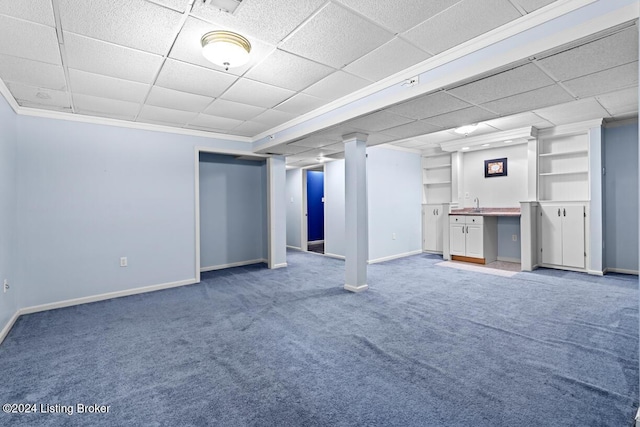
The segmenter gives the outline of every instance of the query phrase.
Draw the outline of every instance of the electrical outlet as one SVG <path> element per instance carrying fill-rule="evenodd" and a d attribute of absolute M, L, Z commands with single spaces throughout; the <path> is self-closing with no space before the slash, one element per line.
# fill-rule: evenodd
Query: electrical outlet
<path fill-rule="evenodd" d="M 120 266 L 122 267 L 126 267 L 128 266 L 128 262 L 127 257 L 121 257 L 120 260 Z"/>
<path fill-rule="evenodd" d="M 469 192 L 465 192 L 465 199 L 469 199 L 470 197 L 470 196 Z"/>
<path fill-rule="evenodd" d="M 392 240 L 396 240 L 396 233 L 392 233 Z"/>
<path fill-rule="evenodd" d="M 516 242 L 518 237 L 517 234 L 513 234 L 512 236 L 512 240 L 515 242 Z"/>
<path fill-rule="evenodd" d="M 9 284 L 7 279 L 4 279 L 3 286 L 3 292 L 5 293 L 10 289 Z"/>

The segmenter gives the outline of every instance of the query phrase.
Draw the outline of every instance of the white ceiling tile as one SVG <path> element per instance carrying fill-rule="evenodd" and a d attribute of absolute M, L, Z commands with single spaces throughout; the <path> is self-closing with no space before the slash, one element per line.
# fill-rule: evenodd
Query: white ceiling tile
<path fill-rule="evenodd" d="M 390 107 L 389 111 L 411 118 L 418 119 L 422 119 L 470 107 L 472 105 L 460 100 L 444 92 L 439 92 L 428 95 L 422 96 L 400 104 Z"/>
<path fill-rule="evenodd" d="M 195 120 L 198 115 L 197 113 L 172 109 L 148 105 L 144 105 L 137 118 L 137 121 L 147 122 L 160 123 L 170 126 L 175 125 L 183 126 L 193 120 Z"/>
<path fill-rule="evenodd" d="M 73 91 L 75 93 L 138 103 L 143 103 L 149 90 L 150 85 L 92 73 L 69 68 L 69 72 L 70 84 Z"/>
<path fill-rule="evenodd" d="M 496 115 L 477 107 L 468 108 L 428 118 L 424 120 L 433 125 L 443 128 L 452 128 L 496 118 Z"/>
<path fill-rule="evenodd" d="M 528 13 L 529 13 L 545 6 L 554 2 L 556 0 L 512 0 L 521 7 Z"/>
<path fill-rule="evenodd" d="M 284 112 L 270 109 L 253 118 L 252 121 L 255 122 L 265 124 L 270 127 L 274 127 L 293 119 L 297 116 L 294 114 Z"/>
<path fill-rule="evenodd" d="M 334 149 L 330 149 L 329 147 L 323 147 L 321 148 L 317 148 L 309 150 L 299 154 L 300 156 L 304 156 L 308 158 L 313 158 L 324 157 L 344 151 L 344 147 L 338 150 Z"/>
<path fill-rule="evenodd" d="M 310 149 L 307 147 L 301 147 L 285 144 L 281 144 L 276 146 L 263 149 L 257 151 L 258 153 L 265 154 L 269 153 L 270 154 L 291 155 L 306 151 Z"/>
<path fill-rule="evenodd" d="M 280 50 L 277 50 L 272 53 L 262 62 L 250 70 L 246 75 L 248 78 L 275 86 L 297 91 L 299 91 L 317 82 L 335 71 L 331 68 Z"/>
<path fill-rule="evenodd" d="M 395 37 L 394 39 L 353 62 L 344 68 L 347 71 L 369 80 L 376 81 L 384 78 L 406 69 L 427 59 L 431 56 L 403 40 Z"/>
<path fill-rule="evenodd" d="M 336 68 L 340 68 L 371 51 L 392 38 L 393 34 L 375 25 L 355 14 L 331 2 L 282 44 L 282 49 Z"/>
<path fill-rule="evenodd" d="M 515 7 L 507 0 L 464 0 L 408 31 L 403 36 L 429 53 L 437 54 L 516 19 L 521 16 Z"/>
<path fill-rule="evenodd" d="M 0 15 L 0 27 L 2 30 L 3 37 L 0 37 L 0 54 L 4 54 L 58 65 L 62 65 L 56 31 L 52 27 L 12 18 L 4 15 Z"/>
<path fill-rule="evenodd" d="M 499 118 L 485 122 L 488 125 L 502 131 L 516 129 L 531 126 L 538 128 L 552 127 L 552 124 L 533 113 L 529 112 L 523 113 Z"/>
<path fill-rule="evenodd" d="M 301 115 L 316 109 L 325 104 L 327 101 L 303 93 L 299 93 L 275 107 L 274 109 L 290 113 Z"/>
<path fill-rule="evenodd" d="M 296 92 L 243 78 L 242 78 L 231 87 L 222 97 L 227 100 L 267 108 L 271 108 L 292 96 Z"/>
<path fill-rule="evenodd" d="M 223 68 L 212 63 L 205 59 L 202 53 L 201 37 L 210 31 L 222 29 L 220 27 L 207 22 L 202 21 L 193 17 L 188 17 L 184 26 L 171 50 L 169 57 L 193 64 L 223 72 Z M 275 46 L 266 43 L 254 38 L 248 37 L 251 44 L 251 48 L 250 59 L 248 63 L 240 67 L 231 68 L 225 73 L 236 75 L 242 75 L 253 66 L 261 61 L 271 52 L 275 49 Z"/>
<path fill-rule="evenodd" d="M 211 5 L 207 5 L 200 1 L 195 1 L 192 13 L 193 15 L 245 35 L 257 37 L 268 43 L 276 44 L 298 26 L 323 4 L 325 0 L 245 0 L 233 15 L 221 11 Z"/>
<path fill-rule="evenodd" d="M 129 102 L 96 97 L 87 95 L 77 94 L 73 94 L 72 96 L 75 108 L 77 112 L 93 115 L 96 113 L 101 113 L 97 115 L 105 114 L 109 117 L 119 118 L 129 120 L 133 120 L 141 106 L 139 104 Z"/>
<path fill-rule="evenodd" d="M 638 62 L 631 63 L 570 80 L 564 82 L 565 86 L 577 96 L 581 98 L 602 94 L 638 84 Z"/>
<path fill-rule="evenodd" d="M 357 0 L 338 0 L 342 3 L 355 10 L 363 15 L 396 33 L 400 33 L 441 12 L 461 0 L 429 0 L 431 1 L 417 0 L 385 1 Z"/>
<path fill-rule="evenodd" d="M 590 74 L 638 60 L 638 31 L 636 26 L 605 37 L 537 61 L 556 78 L 563 81 Z"/>
<path fill-rule="evenodd" d="M 189 5 L 190 1 L 188 0 L 147 0 L 173 9 L 181 13 L 185 11 Z"/>
<path fill-rule="evenodd" d="M 58 90 L 66 90 L 66 82 L 63 68 L 61 66 L 10 56 L 0 55 L 0 78 L 6 82 L 15 82 L 31 86 L 35 86 Z"/>
<path fill-rule="evenodd" d="M 23 107 L 36 109 L 43 110 L 48 110 L 68 113 L 72 113 L 72 109 L 69 107 L 61 107 L 53 105 L 48 105 L 32 103 L 28 101 L 21 101 L 17 103 Z"/>
<path fill-rule="evenodd" d="M 416 121 L 407 124 L 384 130 L 385 134 L 399 138 L 407 138 L 430 133 L 436 132 L 441 130 L 441 128 L 432 125 L 423 121 Z"/>
<path fill-rule="evenodd" d="M 444 142 L 453 140 L 460 139 L 460 135 L 448 130 L 444 130 L 446 131 L 441 131 L 421 136 L 414 138 L 415 139 L 423 142 L 426 144 L 431 145 L 436 144 L 440 144 Z"/>
<path fill-rule="evenodd" d="M 596 98 L 605 109 L 614 116 L 623 113 L 638 111 L 638 87 L 634 87 L 599 96 Z"/>
<path fill-rule="evenodd" d="M 533 112 L 548 121 L 556 125 L 568 124 L 574 122 L 600 118 L 610 117 L 608 113 L 594 98 L 589 99 L 580 100 L 560 105 L 549 107 L 537 110 Z"/>
<path fill-rule="evenodd" d="M 449 90 L 447 91 L 456 96 L 472 103 L 479 104 L 529 91 L 554 84 L 554 81 L 546 74 L 533 64 L 529 64 L 509 70 Z"/>
<path fill-rule="evenodd" d="M 71 33 L 64 32 L 64 36 L 67 55 L 67 67 L 123 79 L 145 83 L 152 83 L 158 70 L 162 63 L 162 57 L 160 56 L 100 41 Z"/>
<path fill-rule="evenodd" d="M 377 132 L 411 122 L 414 120 L 385 111 L 379 111 L 347 121 L 344 125 L 366 132 Z"/>
<path fill-rule="evenodd" d="M 367 138 L 367 146 L 373 146 L 388 143 L 390 143 L 398 139 L 397 137 L 391 136 L 385 134 L 379 133 L 372 133 L 374 134 L 369 134 Z"/>
<path fill-rule="evenodd" d="M 267 109 L 263 108 L 230 101 L 218 98 L 203 112 L 206 114 L 234 119 L 244 121 L 250 120 Z"/>
<path fill-rule="evenodd" d="M 189 126 L 193 126 L 204 127 L 211 129 L 220 130 L 230 130 L 235 128 L 242 124 L 243 122 L 239 120 L 231 119 L 222 117 L 218 117 L 205 114 L 199 114 L 195 120 L 190 121 Z"/>
<path fill-rule="evenodd" d="M 71 106 L 69 95 L 66 91 L 60 91 L 48 89 L 44 89 L 37 87 L 24 85 L 16 83 L 8 83 L 7 86 L 14 98 L 22 105 L 25 101 L 33 105 L 58 106 L 56 107 L 70 108 Z"/>
<path fill-rule="evenodd" d="M 185 92 L 211 97 L 219 97 L 237 78 L 236 76 L 189 64 L 177 61 L 171 59 L 167 59 L 156 81 L 156 85 Z"/>
<path fill-rule="evenodd" d="M 6 15 L 42 24 L 53 27 L 55 27 L 55 22 L 51 0 L 6 0 L 4 1 L 0 1 L 0 14 Z"/>
<path fill-rule="evenodd" d="M 352 75 L 342 71 L 337 71 L 304 90 L 303 92 L 317 97 L 331 101 L 342 97 L 346 95 L 368 86 L 371 82 Z"/>
<path fill-rule="evenodd" d="M 553 85 L 493 101 L 483 104 L 484 107 L 501 115 L 513 114 L 544 107 L 573 100 L 573 99 L 567 92 L 557 85 Z"/>
<path fill-rule="evenodd" d="M 267 125 L 250 121 L 246 121 L 238 126 L 239 127 L 234 128 L 234 132 L 242 132 L 249 135 L 254 136 L 267 130 L 271 127 Z"/>
<path fill-rule="evenodd" d="M 139 0 L 82 1 L 72 0 L 58 0 L 61 20 L 66 31 L 157 54 L 166 55 L 178 30 L 182 14 L 150 2 Z"/>
<path fill-rule="evenodd" d="M 213 98 L 193 94 L 165 88 L 158 86 L 154 86 L 151 90 L 145 104 L 161 107 L 184 111 L 197 112 L 203 111 L 213 100 Z"/>
<path fill-rule="evenodd" d="M 300 147 L 304 147 L 308 149 L 313 148 L 317 148 L 334 144 L 336 143 L 336 138 L 329 136 L 321 134 L 316 134 L 297 140 L 290 144 Z M 343 142 L 338 142 L 341 144 Z"/>

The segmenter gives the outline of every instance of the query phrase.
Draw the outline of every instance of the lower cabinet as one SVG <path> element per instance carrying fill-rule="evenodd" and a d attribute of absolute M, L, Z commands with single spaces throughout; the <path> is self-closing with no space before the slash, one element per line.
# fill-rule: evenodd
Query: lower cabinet
<path fill-rule="evenodd" d="M 585 205 L 568 205 L 554 204 L 552 205 L 540 205 L 540 236 L 541 260 L 542 264 L 580 268 L 585 268 Z"/>
<path fill-rule="evenodd" d="M 443 249 L 443 228 L 444 206 L 437 204 L 429 204 L 423 206 L 423 250 L 429 252 L 442 253 Z"/>
<path fill-rule="evenodd" d="M 492 217 L 457 215 L 451 215 L 449 235 L 450 239 L 450 252 L 452 259 L 485 264 L 497 260 L 497 217 Z"/>

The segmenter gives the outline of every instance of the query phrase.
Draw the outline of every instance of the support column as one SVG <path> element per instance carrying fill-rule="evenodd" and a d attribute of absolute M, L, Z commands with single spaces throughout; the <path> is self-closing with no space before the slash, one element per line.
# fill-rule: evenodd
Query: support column
<path fill-rule="evenodd" d="M 352 292 L 360 292 L 367 289 L 368 227 L 367 185 L 366 180 L 366 143 L 367 135 L 358 133 L 343 136 L 343 141 L 345 145 L 345 236 L 346 240 L 345 257 L 346 280 L 344 288 Z"/>
<path fill-rule="evenodd" d="M 273 269 L 287 266 L 286 257 L 286 165 L 284 156 L 273 156 L 267 159 L 267 194 L 268 206 L 267 210 L 268 222 L 268 268 Z"/>

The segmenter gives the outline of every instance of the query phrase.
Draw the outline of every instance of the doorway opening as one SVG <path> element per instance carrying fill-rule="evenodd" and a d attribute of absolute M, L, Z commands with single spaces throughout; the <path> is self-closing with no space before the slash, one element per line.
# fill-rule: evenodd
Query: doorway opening
<path fill-rule="evenodd" d="M 324 171 L 322 166 L 318 168 L 305 170 L 306 185 L 305 183 L 306 197 L 306 229 L 307 251 L 323 254 L 325 253 L 324 246 Z"/>

